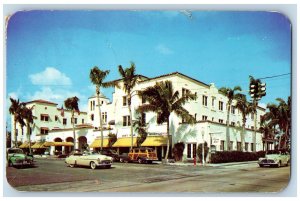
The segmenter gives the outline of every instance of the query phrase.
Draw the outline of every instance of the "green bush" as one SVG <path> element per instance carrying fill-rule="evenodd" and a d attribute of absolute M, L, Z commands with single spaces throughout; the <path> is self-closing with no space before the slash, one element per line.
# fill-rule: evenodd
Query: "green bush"
<path fill-rule="evenodd" d="M 181 142 L 179 143 L 177 143 L 175 144 L 173 149 L 172 150 L 174 157 L 175 161 L 181 161 L 183 156 L 183 152 L 185 147 L 185 144 Z"/>
<path fill-rule="evenodd" d="M 265 151 L 261 151 L 254 153 L 255 152 L 250 152 L 232 151 L 225 151 L 223 152 L 217 152 L 211 155 L 211 163 L 222 163 L 233 162 L 252 161 L 258 160 L 260 157 L 264 157 L 265 155 Z"/>

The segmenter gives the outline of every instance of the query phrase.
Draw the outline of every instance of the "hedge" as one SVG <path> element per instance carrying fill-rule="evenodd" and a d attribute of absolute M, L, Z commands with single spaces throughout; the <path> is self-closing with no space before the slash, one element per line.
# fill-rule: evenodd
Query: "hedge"
<path fill-rule="evenodd" d="M 225 151 L 223 152 L 217 152 L 211 155 L 211 163 L 222 163 L 233 162 L 252 161 L 258 160 L 260 157 L 264 157 L 265 155 L 265 151 L 259 151 L 255 153 L 254 152 L 250 152 L 232 151 Z"/>

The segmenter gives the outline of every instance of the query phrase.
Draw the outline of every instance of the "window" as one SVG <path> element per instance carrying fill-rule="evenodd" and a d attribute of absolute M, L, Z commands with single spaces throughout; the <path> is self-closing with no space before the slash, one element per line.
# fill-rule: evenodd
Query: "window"
<path fill-rule="evenodd" d="M 146 113 L 142 113 L 142 123 L 141 121 L 143 127 L 144 126 L 146 125 Z"/>
<path fill-rule="evenodd" d="M 126 106 L 127 104 L 127 97 L 125 96 L 123 96 L 123 106 Z"/>
<path fill-rule="evenodd" d="M 185 96 L 188 92 L 190 90 L 183 88 L 182 89 L 182 96 Z"/>
<path fill-rule="evenodd" d="M 107 122 L 107 112 L 102 112 L 102 121 L 105 125 Z"/>
<path fill-rule="evenodd" d="M 235 114 L 235 107 L 233 106 L 231 106 L 231 113 L 234 114 Z"/>
<path fill-rule="evenodd" d="M 219 123 L 223 124 L 223 119 L 219 119 Z"/>
<path fill-rule="evenodd" d="M 251 143 L 251 151 L 254 151 L 254 143 Z"/>
<path fill-rule="evenodd" d="M 213 97 L 212 98 L 212 107 L 216 106 L 215 105 L 215 99 L 217 98 Z"/>
<path fill-rule="evenodd" d="M 202 117 L 203 122 L 204 121 L 206 121 L 208 117 L 204 115 Z"/>
<path fill-rule="evenodd" d="M 254 118 L 254 113 L 251 113 L 251 120 L 255 119 Z"/>
<path fill-rule="evenodd" d="M 187 158 L 194 158 L 196 155 L 196 143 L 188 143 L 187 146 Z"/>
<path fill-rule="evenodd" d="M 254 126 L 251 126 L 251 129 L 254 130 Z"/>
<path fill-rule="evenodd" d="M 130 116 L 123 116 L 123 126 L 130 126 Z"/>
<path fill-rule="evenodd" d="M 245 151 L 249 151 L 248 150 L 249 143 L 245 143 Z"/>
<path fill-rule="evenodd" d="M 223 111 L 223 102 L 221 101 L 219 101 L 219 110 L 222 111 Z"/>
<path fill-rule="evenodd" d="M 208 97 L 204 95 L 202 97 L 202 105 L 207 106 L 207 99 Z"/>
<path fill-rule="evenodd" d="M 212 121 L 214 121 L 214 117 L 212 117 Z"/>
<path fill-rule="evenodd" d="M 237 142 L 237 151 L 242 151 L 241 148 L 241 142 Z"/>
<path fill-rule="evenodd" d="M 94 114 L 91 114 L 91 120 L 94 121 Z"/>
<path fill-rule="evenodd" d="M 58 121 L 58 116 L 55 115 L 55 121 Z"/>
<path fill-rule="evenodd" d="M 47 135 L 48 134 L 48 130 L 50 129 L 46 128 L 41 128 L 40 131 L 42 135 Z"/>
<path fill-rule="evenodd" d="M 66 125 L 67 123 L 67 119 L 65 118 L 63 118 L 63 125 Z"/>
<path fill-rule="evenodd" d="M 223 140 L 221 140 L 220 145 L 220 150 L 223 151 L 224 151 L 224 149 L 225 141 Z"/>
<path fill-rule="evenodd" d="M 194 117 L 197 122 L 197 113 L 196 114 L 195 112 Z"/>
<path fill-rule="evenodd" d="M 94 100 L 90 102 L 90 105 L 91 111 L 95 110 L 95 101 Z"/>
<path fill-rule="evenodd" d="M 74 124 L 77 124 L 77 118 L 74 118 Z M 73 119 L 71 117 L 71 123 L 73 123 Z"/>
<path fill-rule="evenodd" d="M 82 124 L 84 124 L 84 119 L 82 119 Z"/>
<path fill-rule="evenodd" d="M 40 115 L 41 121 L 49 121 L 49 115 L 45 114 L 42 114 Z"/>
<path fill-rule="evenodd" d="M 235 126 L 235 122 L 231 122 L 231 126 Z"/>

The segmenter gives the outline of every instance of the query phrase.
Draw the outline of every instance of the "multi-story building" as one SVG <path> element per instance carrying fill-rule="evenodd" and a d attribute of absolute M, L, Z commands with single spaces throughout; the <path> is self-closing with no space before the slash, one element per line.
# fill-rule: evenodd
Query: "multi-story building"
<path fill-rule="evenodd" d="M 185 121 L 174 114 L 170 115 L 170 133 L 172 137 L 172 145 L 182 141 L 185 144 L 184 159 L 192 159 L 196 154 L 196 150 L 199 144 L 206 142 L 208 147 L 212 147 L 217 151 L 224 151 L 226 140 L 227 97 L 220 93 L 214 84 L 207 84 L 177 72 L 152 78 L 148 78 L 144 76 L 137 77 L 139 81 L 132 92 L 131 110 L 134 121 L 140 114 L 145 122 L 148 135 L 146 139 L 141 145 L 153 147 L 157 152 L 160 159 L 166 154 L 167 139 L 166 132 L 167 132 L 166 123 L 158 125 L 156 121 L 157 115 L 152 112 L 141 114 L 136 113 L 138 107 L 145 102 L 137 95 L 137 92 L 155 84 L 157 82 L 168 80 L 172 82 L 174 90 L 184 94 L 188 90 L 197 95 L 197 99 L 189 102 L 183 106 L 195 117 L 197 123 L 192 125 L 185 123 Z M 111 146 L 121 152 L 128 152 L 131 145 L 130 124 L 128 105 L 126 94 L 122 87 L 123 81 L 117 79 L 118 85 L 113 89 L 115 90 L 111 101 L 102 94 L 100 94 L 100 103 L 103 126 L 103 147 L 108 147 L 108 134 L 112 133 L 117 135 L 117 141 Z M 62 142 L 73 142 L 73 132 L 70 113 L 65 111 L 65 117 L 61 117 L 61 109 L 56 108 L 57 104 L 46 101 L 37 100 L 27 103 L 28 105 L 35 104 L 34 113 L 39 119 L 35 121 L 35 126 L 32 132 L 32 138 L 35 141 Z M 80 149 L 83 144 L 88 144 L 91 149 L 96 149 L 100 147 L 101 141 L 101 133 L 99 129 L 99 112 L 97 106 L 97 97 L 93 96 L 88 99 L 88 111 L 77 116 L 77 124 L 75 128 L 76 136 L 76 142 L 75 147 Z M 239 110 L 234 107 L 236 103 L 234 99 L 230 113 L 230 145 L 229 150 L 241 150 L 242 115 Z M 244 146 L 246 151 L 253 151 L 255 145 L 257 151 L 263 149 L 262 137 L 262 133 L 258 132 L 254 132 L 254 121 L 253 114 L 249 114 L 247 118 L 245 133 L 245 142 Z M 70 150 L 67 145 L 57 143 L 56 146 L 51 146 L 50 152 L 59 149 L 62 151 Z M 256 124 L 259 125 L 260 118 L 258 118 L 266 112 L 264 108 L 258 107 L 257 112 L 258 117 Z M 137 146 L 136 142 L 138 135 L 137 131 L 133 128 L 133 146 Z M 18 140 L 25 141 L 25 138 L 21 138 L 20 134 Z"/>

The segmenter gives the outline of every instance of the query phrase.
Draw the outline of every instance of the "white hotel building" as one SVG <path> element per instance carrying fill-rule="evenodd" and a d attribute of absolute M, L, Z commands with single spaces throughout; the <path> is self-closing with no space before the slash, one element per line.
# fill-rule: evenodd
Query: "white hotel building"
<path fill-rule="evenodd" d="M 157 82 L 169 80 L 172 81 L 174 90 L 178 90 L 181 94 L 188 90 L 197 95 L 197 99 L 188 103 L 184 107 L 196 118 L 197 123 L 192 125 L 183 123 L 182 119 L 171 113 L 170 122 L 170 133 L 173 136 L 172 143 L 183 142 L 185 145 L 183 160 L 187 160 L 191 159 L 195 156 L 197 147 L 201 143 L 206 142 L 209 148 L 212 144 L 217 151 L 223 151 L 226 142 L 226 121 L 227 113 L 226 109 L 227 97 L 220 93 L 213 83 L 209 85 L 177 72 L 152 78 L 148 78 L 143 76 L 139 76 L 139 82 L 133 90 L 132 103 L 133 120 L 137 117 L 136 110 L 139 105 L 143 104 L 141 98 L 135 94 L 138 91 L 154 85 Z M 50 154 L 54 154 L 55 150 L 63 152 L 69 152 L 73 145 L 73 134 L 70 111 L 64 110 L 64 116 L 61 108 L 57 108 L 57 104 L 42 100 L 36 100 L 26 103 L 30 107 L 34 105 L 33 114 L 37 118 L 34 122 L 31 138 L 32 142 L 37 144 L 32 146 L 37 149 L 46 148 L 50 151 Z M 101 111 L 103 121 L 104 147 L 108 149 L 108 134 L 112 133 L 117 135 L 117 141 L 111 146 L 121 153 L 128 152 L 131 145 L 131 141 L 129 121 L 129 112 L 125 93 L 122 87 L 122 80 L 118 80 L 120 88 L 116 87 L 111 101 L 102 94 L 100 94 Z M 75 119 L 76 142 L 75 148 L 81 148 L 84 143 L 88 144 L 91 149 L 99 149 L 101 142 L 99 127 L 99 118 L 96 95 L 88 98 L 88 111 L 75 115 Z M 166 123 L 159 125 L 156 121 L 156 113 L 149 112 L 143 115 L 147 125 L 146 129 L 148 136 L 141 146 L 154 147 L 160 159 L 166 154 Z M 241 150 L 242 115 L 240 111 L 233 107 L 230 113 L 230 132 L 231 150 Z M 247 117 L 245 136 L 245 150 L 251 152 L 256 145 L 256 151 L 263 150 L 263 136 L 261 132 L 256 131 L 256 143 L 253 142 L 254 136 L 254 119 L 252 114 Z M 22 135 L 18 126 L 18 141 L 22 141 L 26 148 L 26 127 Z M 265 112 L 264 108 L 258 107 L 257 116 L 257 128 L 260 124 L 260 118 Z M 134 146 L 136 146 L 136 138 L 138 134 L 133 128 Z M 268 145 L 271 150 L 273 145 Z"/>

